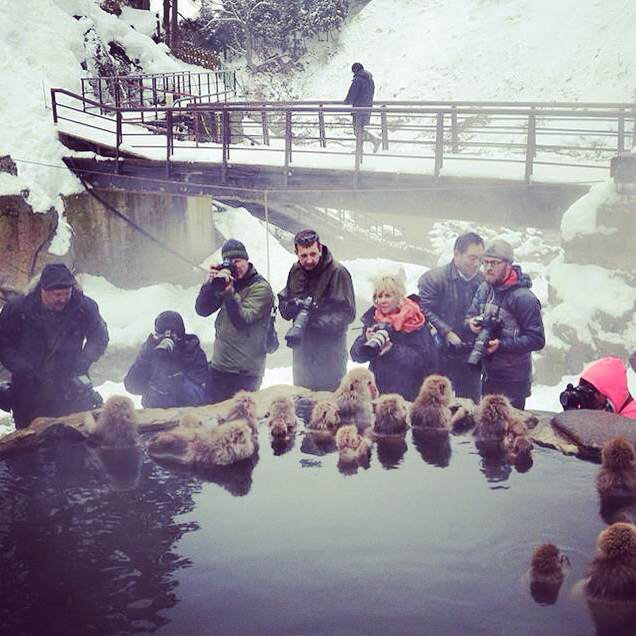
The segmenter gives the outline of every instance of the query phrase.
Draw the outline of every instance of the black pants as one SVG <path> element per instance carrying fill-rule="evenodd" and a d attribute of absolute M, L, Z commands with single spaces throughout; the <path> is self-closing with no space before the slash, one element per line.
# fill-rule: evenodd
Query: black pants
<path fill-rule="evenodd" d="M 442 371 L 451 381 L 456 397 L 469 398 L 478 404 L 481 394 L 481 370 L 479 366 L 469 365 L 467 362 L 467 357 L 452 357 L 442 356 Z"/>
<path fill-rule="evenodd" d="M 530 393 L 529 387 L 527 382 L 502 381 L 487 379 L 482 382 L 482 395 L 493 394 L 502 394 L 509 398 L 511 406 L 524 411 L 526 398 Z"/>
<path fill-rule="evenodd" d="M 238 392 L 242 390 L 249 391 L 255 391 L 259 389 L 262 381 L 262 376 L 254 376 L 237 373 L 224 372 L 211 368 L 209 372 L 207 387 L 207 403 L 212 404 L 218 403 L 231 398 Z"/>

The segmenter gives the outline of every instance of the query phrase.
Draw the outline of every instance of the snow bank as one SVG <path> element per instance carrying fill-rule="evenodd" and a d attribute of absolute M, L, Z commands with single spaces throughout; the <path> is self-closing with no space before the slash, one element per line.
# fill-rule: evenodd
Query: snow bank
<path fill-rule="evenodd" d="M 600 233 L 614 232 L 614 229 L 596 225 L 596 214 L 600 205 L 610 205 L 618 198 L 613 181 L 607 181 L 593 186 L 588 193 L 576 201 L 563 215 L 561 221 L 561 234 L 563 241 L 568 242 L 579 236 Z"/>
<path fill-rule="evenodd" d="M 636 4 L 631 0 L 609 0 L 605 2 L 581 2 L 577 0 L 508 0 L 504 2 L 488 0 L 404 0 L 371 0 L 361 12 L 349 18 L 335 45 L 317 47 L 305 70 L 294 82 L 287 82 L 305 99 L 344 99 L 351 77 L 350 68 L 353 61 L 360 61 L 374 76 L 377 98 L 387 100 L 508 100 L 633 101 L 636 75 L 636 40 L 633 36 L 636 19 Z"/>

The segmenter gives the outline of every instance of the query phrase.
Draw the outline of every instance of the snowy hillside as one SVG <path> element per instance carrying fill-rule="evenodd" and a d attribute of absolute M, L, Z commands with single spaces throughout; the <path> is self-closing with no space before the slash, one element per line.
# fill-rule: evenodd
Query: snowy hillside
<path fill-rule="evenodd" d="M 287 88 L 302 98 L 342 99 L 348 87 L 352 62 L 359 61 L 375 76 L 377 98 L 389 100 L 516 100 L 633 101 L 636 97 L 636 3 L 631 0 L 504 0 L 372 0 L 362 11 L 349 19 L 336 44 L 318 46 L 306 62 L 305 72 L 286 81 Z"/>

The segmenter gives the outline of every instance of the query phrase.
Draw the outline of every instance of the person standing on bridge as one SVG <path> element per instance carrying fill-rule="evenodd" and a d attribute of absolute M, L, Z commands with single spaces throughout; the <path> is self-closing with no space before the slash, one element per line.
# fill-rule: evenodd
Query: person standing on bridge
<path fill-rule="evenodd" d="M 265 366 L 267 340 L 274 297 L 271 287 L 250 262 L 245 246 L 237 239 L 228 239 L 222 247 L 222 264 L 211 266 L 208 280 L 201 286 L 195 305 L 196 313 L 201 316 L 208 316 L 220 309 L 215 322 L 216 334 L 207 387 L 207 401 L 212 404 L 229 399 L 240 390 L 254 391 L 260 388 Z"/>
<path fill-rule="evenodd" d="M 465 317 L 483 277 L 479 270 L 484 249 L 483 239 L 475 232 L 468 232 L 457 237 L 454 246 L 452 262 L 425 272 L 418 281 L 420 307 L 444 341 L 440 356 L 441 372 L 451 380 L 455 393 L 459 397 L 469 398 L 478 403 L 480 395 L 480 369 L 467 364 L 467 359 L 472 347 L 473 336 L 465 325 Z"/>
<path fill-rule="evenodd" d="M 369 71 L 365 70 L 361 63 L 355 62 L 351 68 L 353 75 L 350 87 L 343 103 L 358 107 L 372 107 L 375 87 L 372 75 Z M 362 112 L 358 113 L 354 112 L 352 114 L 354 131 L 356 138 L 360 132 L 363 140 L 371 141 L 373 145 L 373 153 L 377 152 L 381 142 L 379 138 L 365 130 L 370 121 L 370 112 Z"/>
<path fill-rule="evenodd" d="M 482 257 L 482 263 L 485 281 L 478 288 L 467 314 L 467 325 L 477 337 L 469 361 L 477 362 L 473 354 L 477 353 L 482 372 L 482 394 L 504 394 L 517 409 L 524 409 L 526 398 L 530 395 L 532 370 L 531 352 L 541 350 L 545 345 L 545 339 L 540 302 L 530 290 L 532 283 L 528 275 L 523 273 L 518 265 L 513 265 L 514 257 L 512 246 L 504 240 L 496 239 L 487 246 Z"/>
<path fill-rule="evenodd" d="M 315 391 L 332 391 L 337 388 L 346 371 L 347 352 L 346 347 L 346 329 L 355 317 L 355 299 L 351 275 L 343 265 L 334 260 L 327 246 L 321 244 L 319 236 L 314 230 L 306 229 L 297 233 L 294 238 L 295 250 L 298 259 L 289 272 L 286 287 L 278 294 L 280 315 L 287 320 L 294 320 L 294 325 L 286 335 L 287 345 L 293 348 L 293 384 Z M 289 337 L 295 328 L 294 338 Z"/>

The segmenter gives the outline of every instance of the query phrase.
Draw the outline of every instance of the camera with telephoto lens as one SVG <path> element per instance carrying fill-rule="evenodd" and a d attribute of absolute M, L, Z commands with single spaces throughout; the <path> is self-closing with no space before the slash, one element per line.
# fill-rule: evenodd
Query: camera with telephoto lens
<path fill-rule="evenodd" d="M 8 412 L 11 412 L 13 407 L 13 403 L 12 386 L 11 382 L 4 381 L 0 383 L 0 410 Z"/>
<path fill-rule="evenodd" d="M 479 365 L 486 354 L 487 347 L 489 341 L 498 337 L 501 332 L 503 324 L 502 320 L 496 316 L 492 315 L 482 315 L 474 317 L 474 321 L 483 328 L 477 335 L 471 352 L 466 363 L 473 365 Z"/>
<path fill-rule="evenodd" d="M 84 374 L 78 376 L 74 376 L 69 379 L 64 395 L 64 399 L 69 402 L 74 403 L 79 402 L 90 403 L 90 408 L 96 408 L 102 406 L 103 400 L 100 394 L 94 390 L 92 382 L 88 375 Z"/>
<path fill-rule="evenodd" d="M 223 291 L 227 285 L 231 277 L 235 279 L 237 278 L 237 271 L 235 266 L 230 259 L 226 258 L 219 264 L 214 266 L 218 273 L 212 281 L 211 284 L 213 289 L 217 291 Z M 221 272 L 227 272 L 228 274 L 223 273 Z"/>
<path fill-rule="evenodd" d="M 564 411 L 584 409 L 597 410 L 597 392 L 591 385 L 580 384 L 576 386 L 568 382 L 565 390 L 560 394 L 559 399 Z M 612 410 L 607 400 L 602 410 Z"/>
<path fill-rule="evenodd" d="M 377 323 L 370 326 L 369 329 L 374 332 L 366 341 L 363 346 L 373 351 L 380 351 L 385 345 L 390 338 L 391 334 L 391 330 L 390 326 L 384 323 Z"/>
<path fill-rule="evenodd" d="M 295 299 L 296 304 L 300 309 L 290 328 L 285 335 L 285 338 L 287 346 L 293 349 L 299 345 L 302 340 L 306 326 L 308 322 L 311 308 L 314 299 L 310 296 L 303 299 Z"/>

